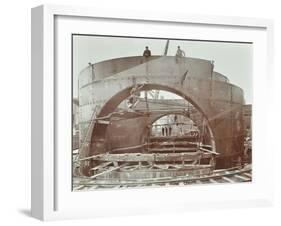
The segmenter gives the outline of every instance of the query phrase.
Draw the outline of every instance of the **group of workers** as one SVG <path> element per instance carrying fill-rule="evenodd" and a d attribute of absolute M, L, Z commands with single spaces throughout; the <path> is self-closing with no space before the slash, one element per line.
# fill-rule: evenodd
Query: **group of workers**
<path fill-rule="evenodd" d="M 162 136 L 171 136 L 172 132 L 172 126 L 170 125 L 166 126 L 162 126 Z"/>
<path fill-rule="evenodd" d="M 136 106 L 140 97 L 140 91 L 142 87 L 145 84 L 143 84 L 139 86 L 138 85 L 134 86 L 130 92 L 130 96 L 128 99 L 128 108 L 131 110 Z M 176 63 L 178 62 L 179 58 L 185 57 L 185 52 L 182 50 L 181 49 L 179 45 L 178 48 L 175 57 L 176 55 Z M 144 57 L 147 58 L 151 56 L 151 51 L 148 46 L 146 46 L 144 51 L 143 54 Z M 171 128 L 163 128 L 163 137 L 165 133 L 167 137 L 168 134 L 171 134 Z M 167 131 L 169 132 L 164 132 Z"/>
<path fill-rule="evenodd" d="M 184 127 L 183 123 L 176 123 L 178 124 L 162 125 L 161 128 L 162 136 L 172 136 L 172 130 L 173 132 L 174 130 L 173 135 L 179 136 L 181 136 L 185 135 L 184 131 Z"/>
<path fill-rule="evenodd" d="M 176 57 L 176 62 L 178 58 L 185 57 L 185 52 L 179 47 L 181 46 L 178 46 L 177 51 L 175 55 Z M 148 46 L 146 46 L 144 51 L 143 54 L 144 57 L 150 57 L 151 55 L 151 51 L 150 51 Z"/>

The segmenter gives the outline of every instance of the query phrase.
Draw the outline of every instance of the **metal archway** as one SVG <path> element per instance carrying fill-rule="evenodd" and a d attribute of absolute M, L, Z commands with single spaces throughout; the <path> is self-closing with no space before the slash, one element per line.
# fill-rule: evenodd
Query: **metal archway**
<path fill-rule="evenodd" d="M 81 158 L 88 158 L 93 152 L 102 153 L 106 152 L 106 146 L 104 141 L 107 125 L 104 119 L 104 124 L 97 125 L 95 118 L 107 118 L 116 108 L 121 101 L 129 96 L 130 90 L 136 84 L 140 85 L 146 83 L 143 88 L 148 90 L 152 87 L 156 87 L 179 94 L 186 97 L 204 113 L 212 130 L 216 146 L 221 158 L 220 166 L 224 168 L 231 167 L 231 158 L 238 154 L 243 144 L 241 124 L 243 123 L 242 118 L 242 107 L 244 103 L 243 90 L 236 86 L 231 84 L 225 79 L 222 81 L 219 76 L 214 76 L 212 63 L 206 60 L 191 58 L 183 58 L 180 64 L 175 63 L 174 57 L 165 56 L 152 58 L 149 62 L 143 62 L 142 57 L 131 57 L 114 59 L 96 64 L 94 65 L 96 78 L 101 80 L 93 80 L 92 72 L 92 68 L 83 70 L 79 77 L 79 102 L 81 111 L 79 123 L 79 129 L 81 134 L 80 145 L 80 152 Z M 183 75 L 185 75 L 185 79 L 183 81 Z"/>

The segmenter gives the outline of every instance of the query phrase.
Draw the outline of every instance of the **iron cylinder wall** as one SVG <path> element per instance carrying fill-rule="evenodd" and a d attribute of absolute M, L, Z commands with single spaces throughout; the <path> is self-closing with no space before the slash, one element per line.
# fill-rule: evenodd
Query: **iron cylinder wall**
<path fill-rule="evenodd" d="M 219 160 L 221 167 L 226 167 L 231 165 L 229 159 L 238 155 L 241 150 L 243 143 L 243 128 L 242 107 L 244 104 L 244 97 L 242 89 L 232 84 L 228 83 L 228 79 L 224 76 L 213 71 L 213 65 L 210 61 L 192 58 L 183 58 L 178 62 L 172 56 L 155 56 L 146 61 L 144 57 L 129 57 L 114 59 L 98 63 L 83 70 L 79 76 L 79 113 L 80 147 L 82 141 L 84 146 L 80 151 L 80 157 L 86 157 L 96 153 L 106 152 L 109 140 L 105 141 L 108 125 L 96 125 L 88 131 L 93 114 L 96 110 L 96 117 L 102 117 L 111 114 L 122 101 L 129 97 L 131 88 L 137 84 L 145 84 L 142 90 L 159 89 L 169 91 L 181 96 L 190 102 L 204 114 L 209 123 L 215 139 L 216 149 L 220 154 Z M 127 127 L 128 139 L 135 129 L 133 126 L 131 131 Z M 135 137 L 134 140 L 143 141 Z M 226 158 L 226 164 L 223 163 Z"/>

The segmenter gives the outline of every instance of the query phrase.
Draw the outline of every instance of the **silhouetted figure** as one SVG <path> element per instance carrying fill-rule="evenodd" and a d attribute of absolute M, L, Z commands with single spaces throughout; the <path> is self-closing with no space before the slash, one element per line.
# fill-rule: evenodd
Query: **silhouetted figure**
<path fill-rule="evenodd" d="M 151 56 L 151 52 L 148 47 L 149 46 L 146 46 L 144 52 L 143 51 L 143 56 L 146 57 L 146 58 Z"/>
<path fill-rule="evenodd" d="M 169 126 L 169 136 L 171 136 L 172 130 L 172 128 L 170 124 Z"/>
<path fill-rule="evenodd" d="M 179 45 L 178 47 L 175 57 L 176 55 L 176 63 L 178 63 L 180 58 L 185 57 L 185 52 L 179 48 L 181 47 Z"/>
<path fill-rule="evenodd" d="M 177 58 L 178 57 L 185 57 L 185 52 L 179 48 L 181 47 L 179 45 L 176 53 Z"/>
<path fill-rule="evenodd" d="M 176 125 L 177 127 L 178 125 L 178 116 L 176 115 L 174 115 L 174 122 Z"/>
<path fill-rule="evenodd" d="M 166 125 L 165 130 L 165 135 L 168 136 L 168 127 Z"/>
<path fill-rule="evenodd" d="M 183 126 L 184 125 L 180 124 L 180 136 L 184 135 L 183 134 Z"/>
<path fill-rule="evenodd" d="M 163 126 L 162 127 L 162 136 L 166 135 L 165 134 L 165 130 Z"/>
<path fill-rule="evenodd" d="M 90 61 L 88 64 L 91 68 L 92 74 L 92 79 L 94 82 L 95 78 L 94 67 L 94 63 L 93 65 Z"/>

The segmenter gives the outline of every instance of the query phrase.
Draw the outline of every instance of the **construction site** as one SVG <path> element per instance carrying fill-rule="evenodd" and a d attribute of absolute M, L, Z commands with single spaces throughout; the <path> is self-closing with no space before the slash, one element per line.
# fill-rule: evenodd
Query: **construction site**
<path fill-rule="evenodd" d="M 196 184 L 211 184 L 248 182 L 252 181 L 251 114 L 251 105 L 245 105 L 244 93 L 242 89 L 229 81 L 228 77 L 213 70 L 216 62 L 203 59 L 188 57 L 167 56 L 166 51 L 163 55 L 141 56 L 134 56 L 111 59 L 88 65 L 79 75 L 78 98 L 73 100 L 73 132 L 72 147 L 73 191 L 86 191 L 99 189 L 134 188 L 146 187 L 181 186 Z"/>

